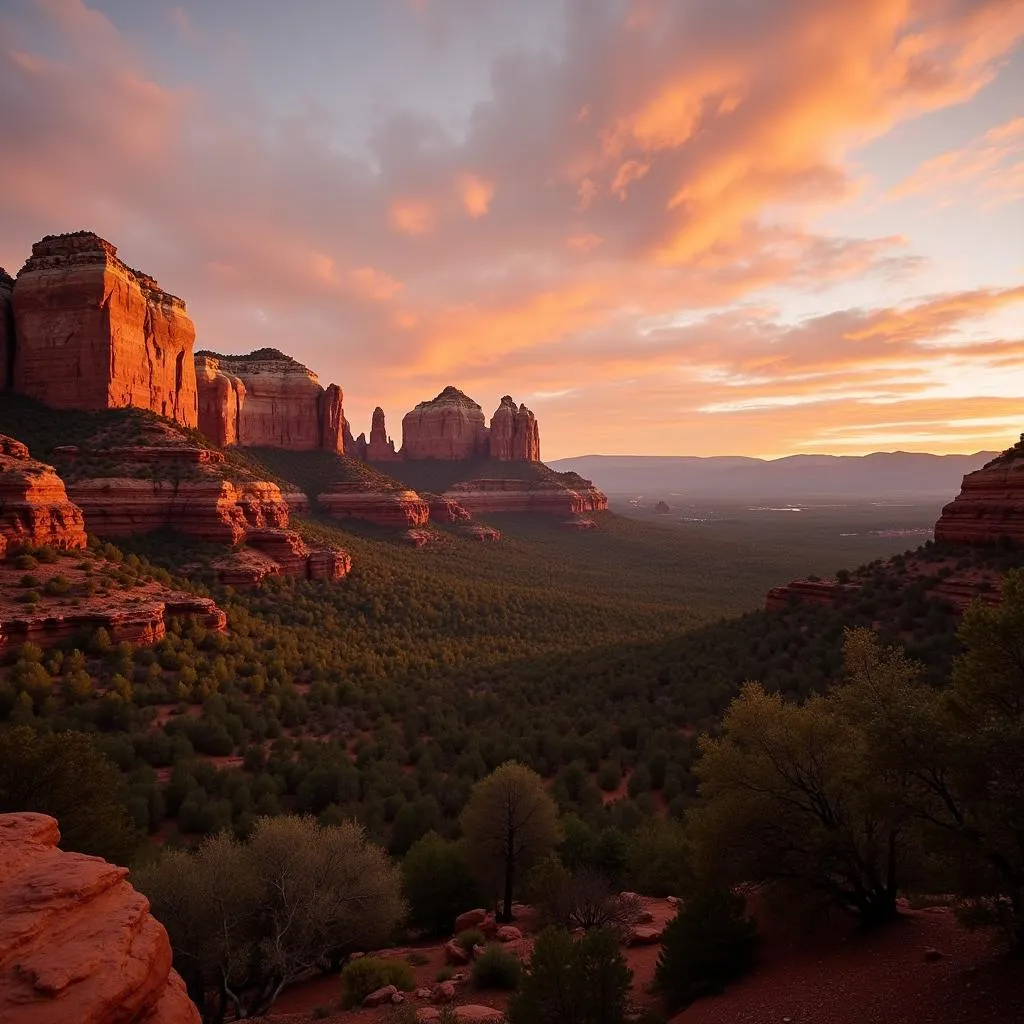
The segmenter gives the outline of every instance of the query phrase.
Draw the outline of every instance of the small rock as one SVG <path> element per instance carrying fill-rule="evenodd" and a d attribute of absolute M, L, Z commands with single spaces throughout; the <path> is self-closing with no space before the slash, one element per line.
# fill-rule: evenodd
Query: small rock
<path fill-rule="evenodd" d="M 638 924 L 651 924 L 655 919 L 653 913 L 645 910 L 638 913 L 636 920 Z"/>
<path fill-rule="evenodd" d="M 519 928 L 511 925 L 505 925 L 498 928 L 495 936 L 499 942 L 506 943 L 516 941 L 522 939 L 522 933 Z"/>
<path fill-rule="evenodd" d="M 465 965 L 470 961 L 471 955 L 454 940 L 450 940 L 444 947 L 445 962 L 450 965 Z"/>
<path fill-rule="evenodd" d="M 678 906 L 680 902 L 679 898 L 671 895 L 666 898 L 667 903 L 672 906 Z"/>
<path fill-rule="evenodd" d="M 631 929 L 629 939 L 629 944 L 633 946 L 653 945 L 661 941 L 662 935 L 662 929 L 650 926 L 638 926 Z"/>
<path fill-rule="evenodd" d="M 355 960 L 363 958 L 366 955 L 362 952 L 354 952 L 350 954 L 349 960 Z"/>
<path fill-rule="evenodd" d="M 488 916 L 488 912 L 483 907 L 461 913 L 456 919 L 454 929 L 456 934 L 466 930 L 479 927 Z"/>
<path fill-rule="evenodd" d="M 393 1001 L 393 996 L 399 994 L 395 985 L 388 985 L 373 992 L 366 996 L 363 1002 L 364 1007 L 372 1008 L 380 1006 Z"/>
<path fill-rule="evenodd" d="M 396 992 L 391 995 L 391 1003 L 396 1005 L 400 1004 L 404 1002 L 404 995 L 400 992 Z"/>
<path fill-rule="evenodd" d="M 431 997 L 431 990 L 428 988 L 417 988 L 414 993 L 414 997 L 420 1000 L 429 1000 Z"/>
<path fill-rule="evenodd" d="M 924 960 L 927 962 L 935 962 L 945 958 L 945 954 L 938 949 L 929 947 L 924 950 Z"/>
<path fill-rule="evenodd" d="M 450 981 L 438 983 L 431 997 L 433 1003 L 448 1003 L 455 999 L 456 989 L 454 983 Z"/>

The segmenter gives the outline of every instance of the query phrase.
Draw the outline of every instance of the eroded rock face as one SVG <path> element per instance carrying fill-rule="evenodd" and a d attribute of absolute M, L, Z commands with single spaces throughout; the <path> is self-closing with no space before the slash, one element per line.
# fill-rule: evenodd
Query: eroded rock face
<path fill-rule="evenodd" d="M 315 373 L 296 361 L 275 350 L 266 349 L 244 356 L 227 356 L 201 352 L 195 359 L 199 394 L 199 427 L 216 445 L 266 446 L 295 450 L 327 450 L 342 453 L 344 448 L 343 394 L 337 385 L 322 387 Z"/>
<path fill-rule="evenodd" d="M 992 544 L 1005 537 L 1019 543 L 1024 542 L 1024 434 L 1021 442 L 982 468 L 964 477 L 959 495 L 943 509 L 935 528 L 935 541 L 959 544 Z"/>
<path fill-rule="evenodd" d="M 489 450 L 491 458 L 501 461 L 540 461 L 540 448 L 539 429 L 535 415 L 524 404 L 517 407 L 512 397 L 506 395 L 502 399 L 491 420 L 489 436 Z"/>
<path fill-rule="evenodd" d="M 364 457 L 366 461 L 375 462 L 395 461 L 399 457 L 395 450 L 394 442 L 387 435 L 384 410 L 378 406 L 373 411 L 370 435 L 368 443 L 364 439 L 365 448 Z"/>
<path fill-rule="evenodd" d="M 128 870 L 93 857 L 58 850 L 58 822 L 44 814 L 0 814 L 0 1020 L 32 1024 L 200 1024 L 199 1014 L 188 998 L 182 980 L 171 968 L 172 954 L 166 931 L 151 915 L 148 901 L 127 882 Z"/>
<path fill-rule="evenodd" d="M 414 490 L 368 491 L 360 483 L 339 483 L 318 497 L 318 501 L 332 517 L 341 519 L 348 518 L 362 519 L 379 525 L 403 527 L 419 527 L 427 524 L 429 517 L 429 505 Z"/>
<path fill-rule="evenodd" d="M 528 511 L 563 515 L 574 515 L 607 509 L 607 497 L 593 486 L 574 488 L 550 485 L 540 480 L 503 479 L 472 479 L 455 484 L 444 496 L 453 498 L 474 515 L 483 513 Z"/>
<path fill-rule="evenodd" d="M 0 434 L 0 560 L 4 557 L 9 545 L 24 543 L 36 545 L 49 545 L 60 550 L 78 550 L 87 546 L 83 511 L 69 499 L 63 482 L 52 467 L 32 459 L 23 443 Z"/>
<path fill-rule="evenodd" d="M 13 383 L 15 344 L 13 313 L 11 299 L 14 279 L 0 266 L 0 390 L 7 388 Z"/>
<path fill-rule="evenodd" d="M 269 527 L 285 528 L 288 524 L 288 505 L 276 484 L 259 481 L 238 484 L 213 477 L 189 481 L 151 480 L 122 477 L 100 477 L 80 480 L 70 484 L 71 497 L 81 507 L 90 531 L 102 537 L 115 537 L 168 528 L 214 543 L 234 544 L 242 540 L 251 529 Z"/>
<path fill-rule="evenodd" d="M 16 341 L 13 374 L 13 388 L 54 408 L 94 410 L 132 406 L 147 409 L 193 428 L 198 422 L 195 372 L 192 351 L 196 332 L 182 300 L 162 290 L 154 279 L 134 270 L 117 257 L 117 248 L 92 232 L 80 232 L 41 239 L 19 273 L 11 293 Z"/>
<path fill-rule="evenodd" d="M 401 454 L 404 459 L 429 459 L 456 460 L 486 458 L 489 454 L 488 433 L 483 412 L 479 405 L 455 387 L 448 386 L 433 400 L 421 402 L 403 418 L 403 441 Z"/>

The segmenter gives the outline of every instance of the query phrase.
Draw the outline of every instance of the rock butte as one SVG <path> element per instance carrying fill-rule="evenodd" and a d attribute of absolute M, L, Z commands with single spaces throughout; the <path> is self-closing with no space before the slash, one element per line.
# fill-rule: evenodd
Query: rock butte
<path fill-rule="evenodd" d="M 58 850 L 59 832 L 56 820 L 39 813 L 0 814 L 0 1020 L 29 1024 L 199 1024 L 200 1019 L 179 975 L 171 969 L 172 954 L 165 928 L 151 916 L 148 901 L 127 882 L 128 871 L 97 858 Z"/>
<path fill-rule="evenodd" d="M 31 459 L 27 447 L 13 439 L 0 434 L 0 559 L 5 557 L 8 547 L 21 543 L 51 546 L 60 550 L 77 550 L 87 546 L 83 511 L 68 498 L 64 484 L 53 467 Z"/>
<path fill-rule="evenodd" d="M 196 383 L 192 350 L 196 332 L 182 300 L 163 291 L 154 279 L 125 265 L 117 256 L 117 248 L 90 231 L 47 237 L 33 245 L 32 255 L 18 273 L 11 295 L 14 323 L 13 389 L 59 409 L 98 410 L 131 406 L 155 412 L 189 427 L 198 426 Z"/>
<path fill-rule="evenodd" d="M 11 299 L 14 279 L 0 266 L 0 390 L 9 387 L 13 381 L 14 339 L 14 326 Z"/>
<path fill-rule="evenodd" d="M 402 419 L 403 442 L 401 451 L 402 459 L 470 460 L 489 457 L 488 433 L 483 412 L 479 405 L 455 387 L 449 385 L 433 400 L 421 402 Z"/>
<path fill-rule="evenodd" d="M 1005 537 L 1019 543 L 1024 541 L 1024 434 L 1021 441 L 979 470 L 964 476 L 961 491 L 955 499 L 944 507 L 935 527 L 935 541 L 964 544 L 991 544 Z"/>
<path fill-rule="evenodd" d="M 197 353 L 195 361 L 198 391 L 199 429 L 218 446 L 276 447 L 291 450 L 326 450 L 340 453 L 344 451 L 342 393 L 336 384 L 323 388 L 315 373 L 293 359 L 274 349 L 263 349 L 246 356 L 228 356 L 205 352 Z"/>

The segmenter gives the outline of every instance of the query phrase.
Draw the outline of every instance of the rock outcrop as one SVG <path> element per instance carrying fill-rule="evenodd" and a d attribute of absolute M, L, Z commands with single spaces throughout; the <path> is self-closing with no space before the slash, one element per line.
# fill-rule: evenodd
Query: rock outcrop
<path fill-rule="evenodd" d="M 839 583 L 836 579 L 800 579 L 770 589 L 766 595 L 765 610 L 770 612 L 784 610 L 793 603 L 823 607 L 830 607 L 842 600 L 856 594 L 860 588 L 860 583 Z"/>
<path fill-rule="evenodd" d="M 431 495 L 428 501 L 431 521 L 445 523 L 456 523 L 470 521 L 472 517 L 469 511 L 455 500 L 444 496 Z"/>
<path fill-rule="evenodd" d="M 491 458 L 500 461 L 540 461 L 540 448 L 539 429 L 535 415 L 524 404 L 517 407 L 511 396 L 505 395 L 502 399 L 491 420 L 489 435 L 489 453 Z"/>
<path fill-rule="evenodd" d="M 1024 544 L 1024 434 L 1020 442 L 979 470 L 964 476 L 960 493 L 953 501 L 944 507 L 935 527 L 935 541 L 957 544 L 993 544 L 1004 538 Z"/>
<path fill-rule="evenodd" d="M 389 462 L 398 459 L 393 440 L 387 436 L 384 410 L 378 406 L 373 411 L 369 441 L 365 443 L 364 460 L 372 462 Z"/>
<path fill-rule="evenodd" d="M 14 279 L 0 266 L 0 390 L 7 389 L 13 382 L 15 343 L 13 312 L 11 301 Z"/>
<path fill-rule="evenodd" d="M 577 487 L 561 486 L 542 480 L 499 478 L 495 479 L 475 479 L 459 482 L 445 492 L 445 497 L 453 498 L 473 515 L 491 512 L 538 512 L 562 515 L 573 515 L 607 509 L 607 497 L 592 485 Z"/>
<path fill-rule="evenodd" d="M 340 519 L 351 518 L 361 519 L 380 525 L 408 528 L 424 526 L 429 520 L 429 505 L 413 490 L 378 491 L 367 490 L 365 484 L 357 482 L 336 483 L 326 492 L 319 495 L 318 500 L 331 517 Z"/>
<path fill-rule="evenodd" d="M 162 290 L 153 278 L 134 270 L 118 259 L 116 247 L 90 231 L 47 237 L 34 244 L 32 254 L 18 274 L 12 293 L 15 336 L 13 389 L 59 409 L 99 410 L 132 406 L 147 409 L 193 428 L 198 422 L 195 372 L 192 351 L 196 332 L 182 300 Z"/>
<path fill-rule="evenodd" d="M 0 1021 L 22 1024 L 199 1024 L 200 1018 L 172 964 L 172 954 L 165 928 L 151 916 L 148 900 L 127 882 L 128 870 L 97 858 L 58 850 L 58 822 L 45 814 L 22 813 L 0 815 Z"/>
<path fill-rule="evenodd" d="M 316 374 L 295 360 L 274 349 L 262 349 L 245 356 L 227 356 L 204 352 L 198 353 L 195 360 L 198 389 L 199 429 L 217 445 L 266 446 L 301 451 L 313 450 L 344 451 L 344 421 L 341 390 L 335 383 L 326 388 L 321 386 Z"/>
<path fill-rule="evenodd" d="M 489 454 L 488 433 L 483 412 L 479 405 L 455 387 L 449 385 L 433 400 L 421 402 L 403 418 L 403 442 L 401 452 L 402 458 L 414 460 L 424 459 L 459 460 L 487 458 Z"/>
<path fill-rule="evenodd" d="M 48 545 L 61 550 L 77 550 L 87 546 L 83 511 L 68 498 L 64 484 L 53 467 L 31 459 L 27 447 L 13 439 L 0 434 L 0 560 L 4 557 L 8 547 L 17 544 Z"/>

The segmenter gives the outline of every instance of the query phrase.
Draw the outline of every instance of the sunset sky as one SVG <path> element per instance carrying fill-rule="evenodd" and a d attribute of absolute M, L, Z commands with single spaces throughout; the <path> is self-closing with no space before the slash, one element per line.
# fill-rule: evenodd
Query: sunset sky
<path fill-rule="evenodd" d="M 372 407 L 382 405 L 398 441 L 402 413 L 451 382 L 492 411 L 506 392 L 538 413 L 545 459 L 588 453 L 783 455 L 798 452 L 1004 449 L 1024 428 L 1024 0 L 289 0 L 0 0 L 0 265 L 16 273 L 41 235 L 88 227 L 117 244 L 122 257 L 186 300 L 202 347 L 230 353 L 277 346 L 341 387 L 354 432 L 368 431 Z"/>

